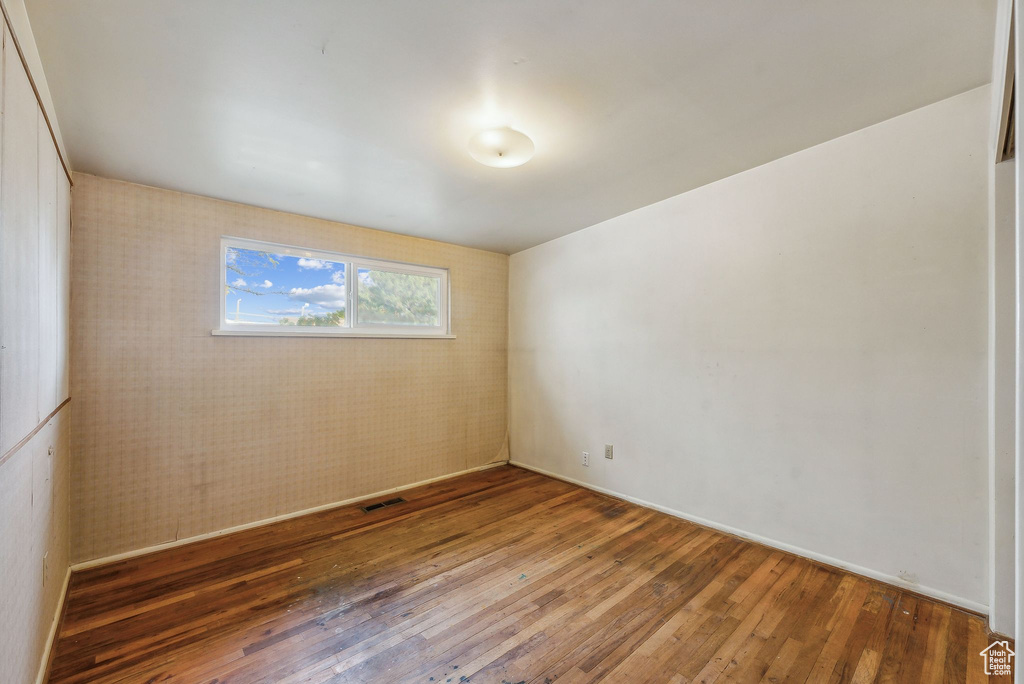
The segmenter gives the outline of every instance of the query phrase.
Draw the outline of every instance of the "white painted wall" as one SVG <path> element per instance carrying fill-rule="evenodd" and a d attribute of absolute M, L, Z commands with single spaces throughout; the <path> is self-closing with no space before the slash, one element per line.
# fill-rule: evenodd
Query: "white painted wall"
<path fill-rule="evenodd" d="M 1014 637 L 1015 580 L 1014 525 L 1015 510 L 1015 379 L 1016 373 L 1015 344 L 1015 185 L 1016 159 L 997 164 L 997 154 L 1001 147 L 999 133 L 1002 115 L 1012 8 L 1012 0 L 997 0 L 993 60 L 990 116 L 989 209 L 989 589 L 989 623 L 992 630 Z"/>
<path fill-rule="evenodd" d="M 648 502 L 983 611 L 988 600 L 987 305 L 989 88 L 985 86 L 511 256 L 510 272 L 511 453 L 512 460 Z M 604 443 L 615 444 L 615 460 L 601 458 Z M 580 451 L 591 451 L 591 468 L 580 466 Z"/>

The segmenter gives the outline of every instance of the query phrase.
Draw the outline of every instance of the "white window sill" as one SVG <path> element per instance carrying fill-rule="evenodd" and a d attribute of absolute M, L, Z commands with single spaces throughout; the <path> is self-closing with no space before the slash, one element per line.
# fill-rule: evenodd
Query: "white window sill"
<path fill-rule="evenodd" d="M 360 338 L 393 339 L 456 339 L 456 335 L 448 334 L 414 333 L 392 333 L 370 332 L 334 332 L 318 331 L 302 332 L 287 330 L 251 330 L 224 330 L 217 329 L 210 331 L 213 336 L 277 337 Z"/>

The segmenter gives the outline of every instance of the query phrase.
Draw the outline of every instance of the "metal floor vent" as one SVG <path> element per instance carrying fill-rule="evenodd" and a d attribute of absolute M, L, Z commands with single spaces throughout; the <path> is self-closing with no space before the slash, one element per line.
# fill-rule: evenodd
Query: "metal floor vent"
<path fill-rule="evenodd" d="M 405 499 L 398 497 L 395 498 L 361 507 L 364 512 L 370 512 L 382 508 L 405 502 Z"/>

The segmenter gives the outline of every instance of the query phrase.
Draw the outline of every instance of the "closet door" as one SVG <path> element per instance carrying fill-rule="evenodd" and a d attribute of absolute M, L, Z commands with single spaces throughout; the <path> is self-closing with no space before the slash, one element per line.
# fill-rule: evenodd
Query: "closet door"
<path fill-rule="evenodd" d="M 4 237 L 0 254 L 0 398 L 0 454 L 5 453 L 33 430 L 39 422 L 39 299 L 38 144 L 37 135 L 39 114 L 34 94 L 5 25 L 3 64 L 3 127 L 0 148 L 0 229 Z"/>
<path fill-rule="evenodd" d="M 38 413 L 40 421 L 51 413 L 59 403 L 58 394 L 57 342 L 58 330 L 58 302 L 57 298 L 58 276 L 57 199 L 57 172 L 58 164 L 55 148 L 49 135 L 45 120 L 41 112 L 37 110 L 38 178 L 38 288 L 39 344 L 38 348 L 39 378 Z"/>
<path fill-rule="evenodd" d="M 70 396 L 70 269 L 71 247 L 71 185 L 58 160 L 56 171 L 57 183 L 57 358 L 57 406 Z"/>

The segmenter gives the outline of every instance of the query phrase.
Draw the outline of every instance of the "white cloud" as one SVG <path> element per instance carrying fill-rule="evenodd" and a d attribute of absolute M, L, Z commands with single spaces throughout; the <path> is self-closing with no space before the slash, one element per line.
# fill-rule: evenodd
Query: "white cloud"
<path fill-rule="evenodd" d="M 268 288 L 272 287 L 273 283 L 268 280 L 266 280 L 259 286 L 264 288 Z"/>
<path fill-rule="evenodd" d="M 333 264 L 320 259 L 316 259 L 300 258 L 297 263 L 298 267 L 301 269 L 317 270 L 332 269 Z"/>
<path fill-rule="evenodd" d="M 240 277 L 231 283 L 232 286 L 238 288 L 242 288 L 247 286 L 246 281 Z"/>
<path fill-rule="evenodd" d="M 308 288 L 293 288 L 288 292 L 288 297 L 295 301 L 305 302 L 325 308 L 334 310 L 344 308 L 345 304 L 345 287 L 334 284 L 327 284 Z"/>
<path fill-rule="evenodd" d="M 302 313 L 302 309 L 274 309 L 272 310 L 266 310 L 266 313 L 274 315 L 297 315 Z"/>
<path fill-rule="evenodd" d="M 345 281 L 345 275 L 344 271 L 334 271 L 332 274 L 332 281 L 337 284 L 344 285 Z"/>

